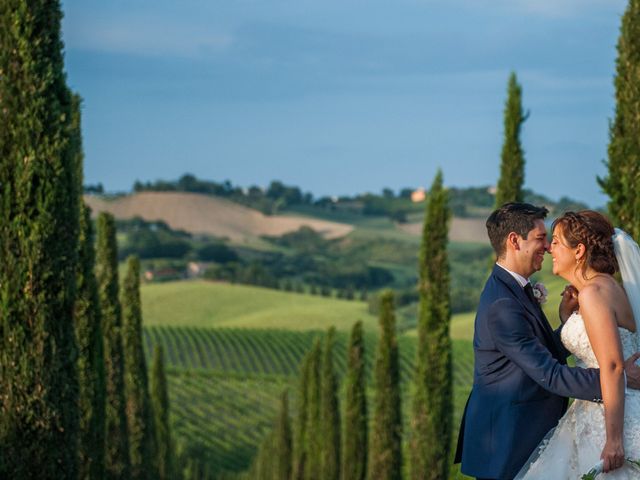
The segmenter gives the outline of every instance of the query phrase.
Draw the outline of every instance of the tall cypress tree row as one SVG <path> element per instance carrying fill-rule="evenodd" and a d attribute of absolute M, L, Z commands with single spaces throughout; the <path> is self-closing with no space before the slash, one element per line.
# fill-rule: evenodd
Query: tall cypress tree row
<path fill-rule="evenodd" d="M 166 480 L 172 478 L 174 473 L 173 466 L 173 449 L 170 431 L 169 418 L 169 402 L 166 377 L 164 367 L 164 359 L 163 350 L 160 345 L 156 345 L 154 349 L 151 378 L 151 401 L 154 418 L 156 454 L 156 469 L 159 480 Z"/>
<path fill-rule="evenodd" d="M 107 478 L 119 479 L 130 477 L 129 443 L 128 437 L 124 385 L 124 360 L 122 338 L 122 316 L 119 298 L 119 287 L 115 221 L 112 215 L 103 212 L 98 215 L 97 228 L 96 275 L 98 283 L 104 345 L 107 401 L 106 399 L 106 439 L 105 474 Z"/>
<path fill-rule="evenodd" d="M 305 480 L 322 480 L 321 473 L 322 458 L 321 455 L 321 439 L 322 431 L 320 414 L 321 416 L 321 374 L 322 352 L 320 339 L 317 339 L 314 344 L 310 353 L 309 380 L 308 384 L 307 397 L 308 406 L 307 413 L 306 439 L 305 444 L 306 449 L 305 456 L 305 471 L 304 476 Z"/>
<path fill-rule="evenodd" d="M 78 479 L 101 479 L 104 473 L 105 429 L 105 409 L 106 393 L 103 339 L 99 306 L 98 289 L 94 271 L 95 257 L 92 223 L 90 217 L 90 208 L 83 206 L 80 219 L 80 242 L 77 281 L 77 294 L 74 317 L 76 339 L 78 347 L 77 370 L 79 387 L 80 431 L 78 450 L 79 470 Z"/>
<path fill-rule="evenodd" d="M 375 399 L 373 425 L 369 455 L 369 478 L 379 480 L 396 480 L 402 478 L 402 428 L 399 359 L 394 310 L 394 297 L 392 291 L 386 291 L 381 295 L 380 324 L 380 336 L 377 349 L 374 374 L 375 382 Z"/>
<path fill-rule="evenodd" d="M 638 86 L 640 75 L 640 0 L 630 0 L 623 16 L 617 50 L 615 86 L 616 108 L 614 121 L 610 125 L 610 141 L 608 149 L 608 177 L 598 179 L 603 191 L 609 196 L 608 211 L 611 218 L 616 225 L 625 230 L 637 240 L 640 239 L 640 114 L 640 93 Z"/>
<path fill-rule="evenodd" d="M 58 1 L 5 0 L 0 5 L 0 237 L 0 478 L 76 478 L 79 419 L 77 404 L 78 390 L 75 363 L 77 354 L 73 318 L 76 290 L 76 266 L 78 251 L 80 192 L 72 119 L 71 96 L 65 81 L 60 24 L 62 14 Z"/>
<path fill-rule="evenodd" d="M 496 209 L 507 202 L 523 201 L 524 168 L 525 164 L 524 154 L 520 140 L 521 127 L 528 115 L 523 112 L 522 103 L 522 89 L 517 80 L 516 74 L 512 71 L 508 83 L 508 93 L 504 111 L 504 138 L 501 155 L 500 177 L 497 185 L 496 202 Z"/>
<path fill-rule="evenodd" d="M 127 427 L 132 479 L 154 479 L 158 477 L 155 471 L 155 434 L 153 413 L 149 394 L 147 368 L 144 353 L 142 334 L 142 316 L 139 287 L 140 281 L 140 264 L 137 257 L 132 256 L 127 259 L 127 271 L 122 290 L 123 328 L 123 340 L 125 373 L 125 389 L 127 420 Z"/>
<path fill-rule="evenodd" d="M 338 394 L 338 383 L 333 364 L 333 355 L 335 339 L 335 328 L 331 327 L 328 331 L 325 342 L 325 348 L 323 354 L 321 372 L 321 427 L 322 431 L 321 440 L 321 479 L 326 480 L 338 480 L 340 476 L 340 440 L 341 436 Z"/>
<path fill-rule="evenodd" d="M 308 423 L 309 402 L 308 397 L 312 365 L 312 356 L 310 351 L 305 356 L 302 362 L 300 370 L 300 378 L 298 392 L 297 418 L 295 429 L 293 472 L 293 478 L 296 480 L 303 480 L 306 468 L 307 436 L 306 432 Z"/>
<path fill-rule="evenodd" d="M 352 480 L 365 480 L 367 471 L 368 424 L 366 390 L 365 355 L 364 347 L 363 326 L 359 320 L 354 326 L 351 333 L 348 349 L 345 409 L 344 422 L 344 432 L 342 478 Z"/>
<path fill-rule="evenodd" d="M 292 478 L 292 437 L 288 403 L 288 392 L 284 391 L 281 397 L 281 404 L 276 426 L 275 438 L 276 456 L 276 473 L 273 480 L 288 480 Z"/>
<path fill-rule="evenodd" d="M 452 356 L 449 332 L 450 319 L 449 270 L 447 251 L 449 218 L 448 196 L 443 187 L 442 173 L 438 171 L 431 188 L 426 208 L 419 267 L 420 277 L 419 289 L 420 301 L 417 356 L 415 367 L 412 425 L 412 435 L 410 443 L 411 477 L 416 480 L 448 478 L 452 429 Z"/>

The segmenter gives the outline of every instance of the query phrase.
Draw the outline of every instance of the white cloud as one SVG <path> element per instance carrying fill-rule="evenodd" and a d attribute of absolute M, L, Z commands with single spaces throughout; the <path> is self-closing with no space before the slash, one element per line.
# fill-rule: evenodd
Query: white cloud
<path fill-rule="evenodd" d="M 194 25 L 187 25 L 147 18 L 122 17 L 112 21 L 94 18 L 91 22 L 70 20 L 66 21 L 63 29 L 65 43 L 68 49 L 86 49 L 114 53 L 122 53 L 159 56 L 165 55 L 183 57 L 196 57 L 201 55 L 224 51 L 232 46 L 234 39 L 230 33 L 218 31 L 214 28 L 204 28 Z"/>

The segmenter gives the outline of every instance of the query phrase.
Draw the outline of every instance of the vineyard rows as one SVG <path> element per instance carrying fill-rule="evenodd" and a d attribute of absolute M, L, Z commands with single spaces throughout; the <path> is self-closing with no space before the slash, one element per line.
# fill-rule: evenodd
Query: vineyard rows
<path fill-rule="evenodd" d="M 188 454 L 207 461 L 216 470 L 241 471 L 248 467 L 258 445 L 275 420 L 281 391 L 289 389 L 294 415 L 298 367 L 303 357 L 322 332 L 242 329 L 214 329 L 183 327 L 152 326 L 144 328 L 145 349 L 150 353 L 156 344 L 162 345 L 165 352 L 174 436 L 180 448 Z M 455 421 L 458 422 L 472 382 L 473 353 L 470 341 L 453 340 Z M 401 335 L 399 342 L 403 386 L 404 420 L 408 427 L 410 400 L 410 382 L 417 338 Z M 337 334 L 335 365 L 340 374 L 345 374 L 347 334 Z M 368 334 L 365 339 L 369 378 L 375 353 L 376 335 Z M 374 388 L 370 382 L 371 401 Z"/>
<path fill-rule="evenodd" d="M 316 338 L 322 338 L 323 333 L 316 331 L 290 331 L 247 329 L 215 329 L 188 327 L 153 326 L 145 328 L 144 337 L 147 352 L 151 352 L 154 345 L 158 344 L 163 346 L 168 368 L 183 370 L 212 370 L 220 372 L 249 373 L 255 375 L 274 375 L 297 376 L 299 365 L 306 352 L 309 351 Z M 454 374 L 457 382 L 471 384 L 472 352 L 468 341 L 454 340 L 454 355 L 458 361 Z M 401 370 L 403 381 L 409 379 L 412 374 L 412 367 L 416 352 L 416 337 L 400 336 L 399 341 Z M 336 335 L 335 364 L 339 373 L 343 374 L 346 368 L 346 352 L 348 336 L 342 332 Z M 374 334 L 368 333 L 365 338 L 368 371 L 370 375 L 375 353 L 376 339 Z"/>

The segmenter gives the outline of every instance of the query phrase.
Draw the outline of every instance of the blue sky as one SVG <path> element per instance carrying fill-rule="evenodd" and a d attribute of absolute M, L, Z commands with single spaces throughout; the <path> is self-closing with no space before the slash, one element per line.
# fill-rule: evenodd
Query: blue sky
<path fill-rule="evenodd" d="M 615 45 L 626 0 L 424 0 L 369 1 L 331 0 L 125 1 L 65 0 L 63 27 L 69 85 L 84 97 L 83 120 L 86 183 L 102 182 L 109 191 L 129 190 L 135 180 L 175 179 L 186 172 L 217 181 L 229 179 L 235 184 L 265 186 L 274 178 L 321 195 L 337 195 L 429 185 L 438 167 L 442 167 L 447 186 L 495 185 L 502 139 L 502 114 L 509 71 L 515 70 L 523 87 L 524 107 L 531 111 L 522 135 L 527 163 L 525 186 L 555 198 L 567 195 L 597 207 L 607 202 L 594 177 L 604 174 L 609 124 L 614 112 Z"/>

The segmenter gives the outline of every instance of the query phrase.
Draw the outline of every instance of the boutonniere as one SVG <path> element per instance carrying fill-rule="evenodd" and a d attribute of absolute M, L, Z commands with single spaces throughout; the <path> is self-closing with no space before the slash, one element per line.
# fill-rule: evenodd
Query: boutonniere
<path fill-rule="evenodd" d="M 534 296 L 538 302 L 538 303 L 543 304 L 547 301 L 548 292 L 544 284 L 538 282 L 533 285 L 533 292 Z"/>

